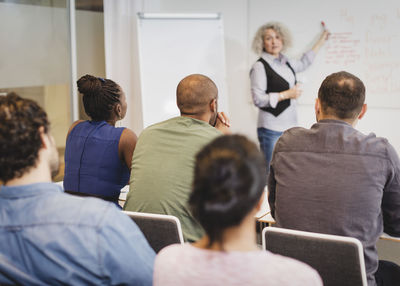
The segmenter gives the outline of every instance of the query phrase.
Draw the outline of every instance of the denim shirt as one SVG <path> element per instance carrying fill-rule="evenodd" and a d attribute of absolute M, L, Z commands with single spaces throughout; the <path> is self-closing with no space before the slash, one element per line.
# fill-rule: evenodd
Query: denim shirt
<path fill-rule="evenodd" d="M 139 229 L 126 215 L 122 213 L 111 203 L 94 198 L 83 198 L 69 195 L 64 193 L 61 187 L 51 183 L 38 183 L 29 185 L 11 187 L 1 186 L 0 191 L 0 284 L 59 285 L 71 284 L 76 285 L 113 285 L 117 284 L 132 285 L 151 285 L 155 254 Z"/>

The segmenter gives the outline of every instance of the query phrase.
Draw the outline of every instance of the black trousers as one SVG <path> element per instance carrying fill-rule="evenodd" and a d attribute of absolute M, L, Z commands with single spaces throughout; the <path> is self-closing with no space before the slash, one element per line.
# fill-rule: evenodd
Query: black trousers
<path fill-rule="evenodd" d="M 378 286 L 399 286 L 400 284 L 400 266 L 392 262 L 383 260 L 379 260 L 379 264 L 377 272 L 375 274 L 375 278 Z"/>

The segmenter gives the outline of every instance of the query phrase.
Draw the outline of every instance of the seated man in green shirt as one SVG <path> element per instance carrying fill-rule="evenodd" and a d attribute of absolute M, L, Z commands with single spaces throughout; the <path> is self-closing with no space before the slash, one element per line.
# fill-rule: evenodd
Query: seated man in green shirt
<path fill-rule="evenodd" d="M 177 105 L 182 115 L 153 125 L 145 129 L 139 136 L 132 160 L 132 164 L 130 180 L 130 189 L 124 209 L 130 211 L 175 215 L 181 222 L 184 237 L 186 241 L 197 241 L 203 234 L 203 230 L 199 223 L 194 219 L 188 208 L 187 202 L 191 189 L 195 157 L 197 152 L 216 137 L 221 135 L 230 133 L 228 119 L 223 112 L 217 113 L 218 90 L 214 82 L 206 76 L 198 74 L 193 74 L 182 79 L 177 88 Z"/>

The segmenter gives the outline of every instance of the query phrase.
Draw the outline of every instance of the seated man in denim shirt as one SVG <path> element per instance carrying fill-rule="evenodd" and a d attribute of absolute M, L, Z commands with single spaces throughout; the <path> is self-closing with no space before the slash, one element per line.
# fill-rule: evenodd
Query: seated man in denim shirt
<path fill-rule="evenodd" d="M 51 173 L 58 170 L 58 156 L 54 140 L 49 131 L 49 124 L 46 113 L 33 100 L 23 99 L 15 94 L 0 97 L 0 180 L 5 185 L 0 187 L 0 284 L 49 285 L 69 284 L 74 285 L 104 284 L 151 285 L 154 259 L 155 255 L 137 226 L 112 204 L 95 198 L 82 198 L 65 194 L 59 186 L 51 183 Z"/>

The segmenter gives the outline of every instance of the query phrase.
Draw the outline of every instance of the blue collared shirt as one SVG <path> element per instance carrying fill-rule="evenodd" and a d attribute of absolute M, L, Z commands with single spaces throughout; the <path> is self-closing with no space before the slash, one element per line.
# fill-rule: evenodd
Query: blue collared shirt
<path fill-rule="evenodd" d="M 0 191 L 0 284 L 59 285 L 63 284 L 82 285 L 113 285 L 117 284 L 132 285 L 151 285 L 155 254 L 148 244 L 142 233 L 129 217 L 119 211 L 113 204 L 94 198 L 83 198 L 69 195 L 64 193 L 61 187 L 51 183 L 39 183 L 12 187 L 1 186 Z"/>

